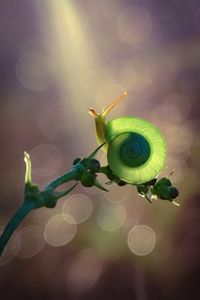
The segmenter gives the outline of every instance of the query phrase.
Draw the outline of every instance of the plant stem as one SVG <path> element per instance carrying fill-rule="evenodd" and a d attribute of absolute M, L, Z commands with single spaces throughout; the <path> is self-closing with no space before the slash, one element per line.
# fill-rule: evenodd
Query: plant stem
<path fill-rule="evenodd" d="M 26 164 L 25 183 L 25 200 L 23 204 L 17 211 L 5 227 L 2 234 L 0 236 L 0 257 L 4 249 L 11 236 L 16 229 L 32 209 L 37 208 L 43 207 L 45 206 L 51 208 L 55 207 L 57 200 L 62 197 L 66 195 L 74 189 L 78 183 L 77 181 L 71 188 L 66 191 L 60 192 L 55 192 L 54 190 L 61 185 L 72 180 L 80 181 L 80 177 L 83 172 L 88 172 L 87 168 L 83 165 L 79 163 L 73 166 L 72 170 L 59 177 L 51 182 L 46 186 L 44 191 L 39 191 L 39 186 L 32 184 L 31 175 L 31 162 L 30 157 L 26 151 L 24 154 L 24 159 Z M 86 158 L 88 160 L 93 158 L 97 152 L 104 144 L 102 144 Z M 102 189 L 106 190 L 96 181 L 94 185 Z"/>
<path fill-rule="evenodd" d="M 32 209 L 35 208 L 35 204 L 33 202 L 29 201 L 25 202 L 24 202 L 22 206 L 18 209 L 14 215 L 6 226 L 0 238 L 0 257 L 8 241 L 15 230 Z"/>
<path fill-rule="evenodd" d="M 23 204 L 16 212 L 4 229 L 3 232 L 0 237 L 0 257 L 4 249 L 10 238 L 16 229 L 32 209 L 37 208 L 37 203 L 31 200 L 27 201 L 26 202 L 26 198 Z M 74 180 L 77 173 L 76 169 L 71 171 L 59 177 L 51 182 L 46 186 L 45 190 L 52 189 L 56 189 L 56 188 L 64 183 L 73 180 L 73 178 Z M 59 195 L 59 198 L 67 194 L 73 189 L 74 189 L 77 184 L 76 184 L 66 192 L 61 193 L 61 195 Z"/>
<path fill-rule="evenodd" d="M 77 171 L 75 170 L 73 170 L 59 177 L 48 184 L 45 188 L 45 190 L 50 189 L 54 189 L 52 190 L 56 189 L 56 188 L 64 183 L 69 182 L 67 181 L 74 180 L 75 178 L 76 173 L 77 175 Z"/>

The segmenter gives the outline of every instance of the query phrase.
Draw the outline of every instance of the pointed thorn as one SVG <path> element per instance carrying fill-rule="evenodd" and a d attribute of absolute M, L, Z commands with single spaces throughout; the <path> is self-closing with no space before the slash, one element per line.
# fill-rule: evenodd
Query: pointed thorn
<path fill-rule="evenodd" d="M 78 184 L 79 183 L 75 183 L 73 186 L 66 191 L 61 192 L 57 192 L 55 193 L 56 199 L 58 199 L 64 196 L 65 196 L 71 192 Z"/>
<path fill-rule="evenodd" d="M 175 170 L 174 168 L 168 176 L 168 179 L 170 177 L 174 174 Z"/>
<path fill-rule="evenodd" d="M 104 191 L 109 192 L 106 188 L 104 188 L 96 179 L 94 185 L 95 186 L 100 189 Z"/>
<path fill-rule="evenodd" d="M 151 200 L 149 198 L 146 194 L 138 193 L 138 195 L 144 198 L 150 203 L 152 204 Z"/>
<path fill-rule="evenodd" d="M 174 201 L 172 201 L 172 205 L 173 204 L 176 206 L 180 207 L 180 204 Z"/>
<path fill-rule="evenodd" d="M 146 195 L 145 196 L 146 200 L 150 203 L 152 204 L 152 202 L 150 198 Z"/>

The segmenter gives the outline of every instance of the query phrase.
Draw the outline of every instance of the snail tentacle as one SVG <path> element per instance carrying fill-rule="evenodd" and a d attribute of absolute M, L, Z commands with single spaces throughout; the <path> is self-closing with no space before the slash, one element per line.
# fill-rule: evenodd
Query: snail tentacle
<path fill-rule="evenodd" d="M 121 96 L 117 97 L 110 105 L 105 108 L 101 114 L 97 113 L 94 108 L 90 108 L 89 110 L 89 114 L 93 117 L 95 121 L 96 137 L 97 143 L 100 145 L 106 142 L 105 134 L 105 130 L 106 122 L 105 120 L 107 116 L 110 112 L 123 98 L 129 94 L 126 92 L 124 92 Z M 108 145 L 104 145 L 102 148 L 102 150 L 106 153 L 107 153 Z"/>

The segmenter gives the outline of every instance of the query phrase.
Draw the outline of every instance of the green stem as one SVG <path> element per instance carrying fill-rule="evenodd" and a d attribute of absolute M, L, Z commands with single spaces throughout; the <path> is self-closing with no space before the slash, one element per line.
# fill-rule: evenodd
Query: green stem
<path fill-rule="evenodd" d="M 56 188 L 64 183 L 65 183 L 71 180 L 74 180 L 77 173 L 76 169 L 71 171 L 59 177 L 55 180 L 54 180 L 48 184 L 45 188 L 45 190 L 50 189 L 54 189 L 52 190 L 56 189 Z"/>
<path fill-rule="evenodd" d="M 13 233 L 22 221 L 28 214 L 34 207 L 35 209 L 35 205 L 33 202 L 29 201 L 30 202 L 24 202 L 22 206 L 18 209 L 14 215 L 6 226 L 0 238 L 0 257 L 8 241 Z"/>
<path fill-rule="evenodd" d="M 25 185 L 25 200 L 23 204 L 17 211 L 5 227 L 3 232 L 0 237 L 0 257 L 4 249 L 11 236 L 16 229 L 22 221 L 28 214 L 31 210 L 35 208 L 39 208 L 45 206 L 51 208 L 55 207 L 57 200 L 72 191 L 78 183 L 83 172 L 87 172 L 85 166 L 80 163 L 74 166 L 71 171 L 59 177 L 51 182 L 46 186 L 44 191 L 39 191 L 39 186 L 32 184 L 31 175 L 31 162 L 30 157 L 26 151 L 24 154 L 24 159 L 26 164 Z M 70 181 L 75 180 L 76 182 L 71 188 L 66 191 L 62 192 L 53 192 L 56 188 L 65 183 Z M 104 144 L 102 144 L 91 154 L 87 158 L 87 160 L 92 159 L 98 151 Z M 95 185 L 99 188 L 106 190 L 99 184 L 96 179 Z"/>
<path fill-rule="evenodd" d="M 101 166 L 98 172 L 98 173 L 102 173 L 106 175 L 108 174 L 107 167 L 108 166 L 102 166 L 102 168 Z"/>

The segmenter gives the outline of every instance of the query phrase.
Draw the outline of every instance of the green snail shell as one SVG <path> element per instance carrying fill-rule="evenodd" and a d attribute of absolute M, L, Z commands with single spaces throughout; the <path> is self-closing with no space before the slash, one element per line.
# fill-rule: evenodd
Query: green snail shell
<path fill-rule="evenodd" d="M 147 182 L 156 177 L 164 167 L 166 158 L 166 144 L 164 138 L 156 127 L 148 121 L 142 119 L 131 117 L 120 117 L 107 122 L 105 128 L 105 137 L 108 143 L 108 147 L 107 156 L 109 165 L 114 174 L 128 183 L 138 184 Z"/>

